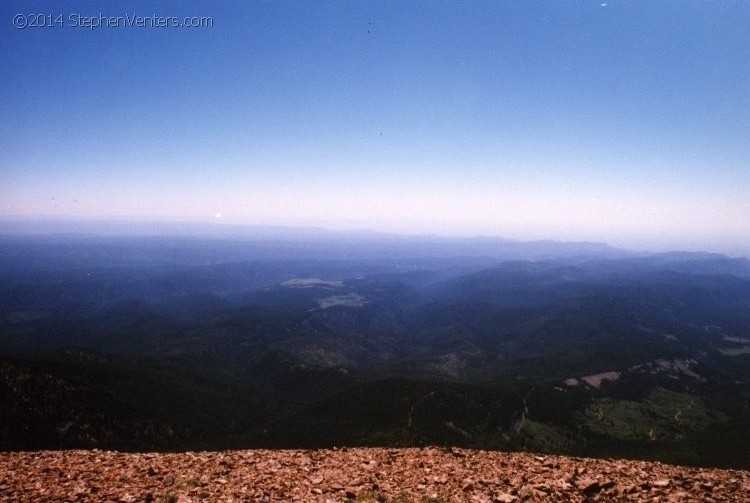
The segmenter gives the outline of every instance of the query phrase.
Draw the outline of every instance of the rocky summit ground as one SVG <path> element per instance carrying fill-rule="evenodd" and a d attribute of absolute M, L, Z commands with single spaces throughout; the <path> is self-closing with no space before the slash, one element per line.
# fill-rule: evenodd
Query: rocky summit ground
<path fill-rule="evenodd" d="M 419 449 L 360 448 L 309 451 L 293 450 L 257 450 L 168 454 L 139 454 L 98 451 L 49 451 L 0 454 L 0 502 L 60 502 L 67 501 L 158 502 L 239 501 L 278 502 L 286 501 L 313 502 L 510 502 L 533 501 L 750 501 L 750 471 L 689 468 L 635 461 L 570 458 L 559 456 L 433 448 Z"/>

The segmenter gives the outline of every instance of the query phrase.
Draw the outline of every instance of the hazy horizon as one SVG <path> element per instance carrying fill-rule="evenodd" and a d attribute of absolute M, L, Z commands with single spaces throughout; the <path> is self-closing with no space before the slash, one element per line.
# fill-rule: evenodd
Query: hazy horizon
<path fill-rule="evenodd" d="M 601 239 L 567 239 L 554 236 L 544 236 L 524 238 L 516 238 L 507 235 L 493 234 L 404 232 L 383 230 L 362 227 L 349 227 L 271 224 L 267 223 L 229 223 L 214 219 L 194 220 L 99 219 L 60 219 L 38 218 L 20 219 L 0 217 L 0 235 L 84 235 L 123 237 L 182 237 L 202 239 L 300 239 L 311 238 L 337 239 L 358 238 L 373 239 L 390 238 L 450 240 L 495 240 L 522 243 L 526 242 L 597 243 L 632 253 L 697 252 L 719 253 L 730 256 L 750 258 L 750 249 L 735 245 L 721 246 L 712 246 L 706 243 L 680 246 L 639 246 L 633 242 L 611 242 Z"/>
<path fill-rule="evenodd" d="M 0 81 L 0 219 L 64 220 L 191 221 L 239 225 L 272 225 L 463 237 L 496 236 L 517 240 L 596 241 L 631 250 L 703 250 L 750 256 L 750 145 L 747 134 L 750 111 L 750 4 L 743 2 L 481 2 L 477 3 L 329 2 L 178 3 L 141 1 L 102 5 L 80 2 L 36 2 L 7 1 L 0 4 L 0 57 L 6 69 Z M 73 26 L 71 15 L 97 20 L 130 15 L 210 18 L 210 27 Z M 17 15 L 65 15 L 59 25 L 44 27 L 15 26 Z"/>

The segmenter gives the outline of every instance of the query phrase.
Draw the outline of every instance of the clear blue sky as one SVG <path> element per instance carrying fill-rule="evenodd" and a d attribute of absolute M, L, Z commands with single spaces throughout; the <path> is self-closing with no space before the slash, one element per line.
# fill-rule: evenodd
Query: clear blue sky
<path fill-rule="evenodd" d="M 139 2 L 2 1 L 0 7 L 0 218 L 113 218 L 211 220 L 224 222 L 305 225 L 458 235 L 492 234 L 521 239 L 547 238 L 601 240 L 633 248 L 750 249 L 750 1 L 677 1 L 309 2 Z M 73 27 L 70 17 L 77 16 L 210 16 L 211 28 Z M 12 19 L 17 14 L 63 14 L 65 26 L 14 28 Z"/>

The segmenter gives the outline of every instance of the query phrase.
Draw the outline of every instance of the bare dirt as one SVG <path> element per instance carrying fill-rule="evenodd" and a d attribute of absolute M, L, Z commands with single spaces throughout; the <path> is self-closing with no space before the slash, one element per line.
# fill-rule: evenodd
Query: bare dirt
<path fill-rule="evenodd" d="M 0 502 L 76 502 L 80 501 L 135 502 L 284 502 L 453 502 L 590 501 L 709 501 L 750 502 L 750 471 L 691 468 L 636 461 L 587 459 L 556 456 L 436 448 L 416 449 L 359 448 L 331 450 L 256 450 L 167 454 L 140 454 L 97 451 L 75 451 L 0 453 Z"/>

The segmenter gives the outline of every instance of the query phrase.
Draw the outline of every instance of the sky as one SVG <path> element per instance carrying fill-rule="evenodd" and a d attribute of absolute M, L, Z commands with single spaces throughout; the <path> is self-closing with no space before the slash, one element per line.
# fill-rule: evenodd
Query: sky
<path fill-rule="evenodd" d="M 306 226 L 454 236 L 495 235 L 511 238 L 603 241 L 630 249 L 705 249 L 750 255 L 750 1 L 414 1 L 100 2 L 4 0 L 0 12 L 0 219 L 133 219 Z M 210 27 L 126 26 L 135 17 L 210 17 Z M 117 16 L 119 27 L 105 25 Z"/>

